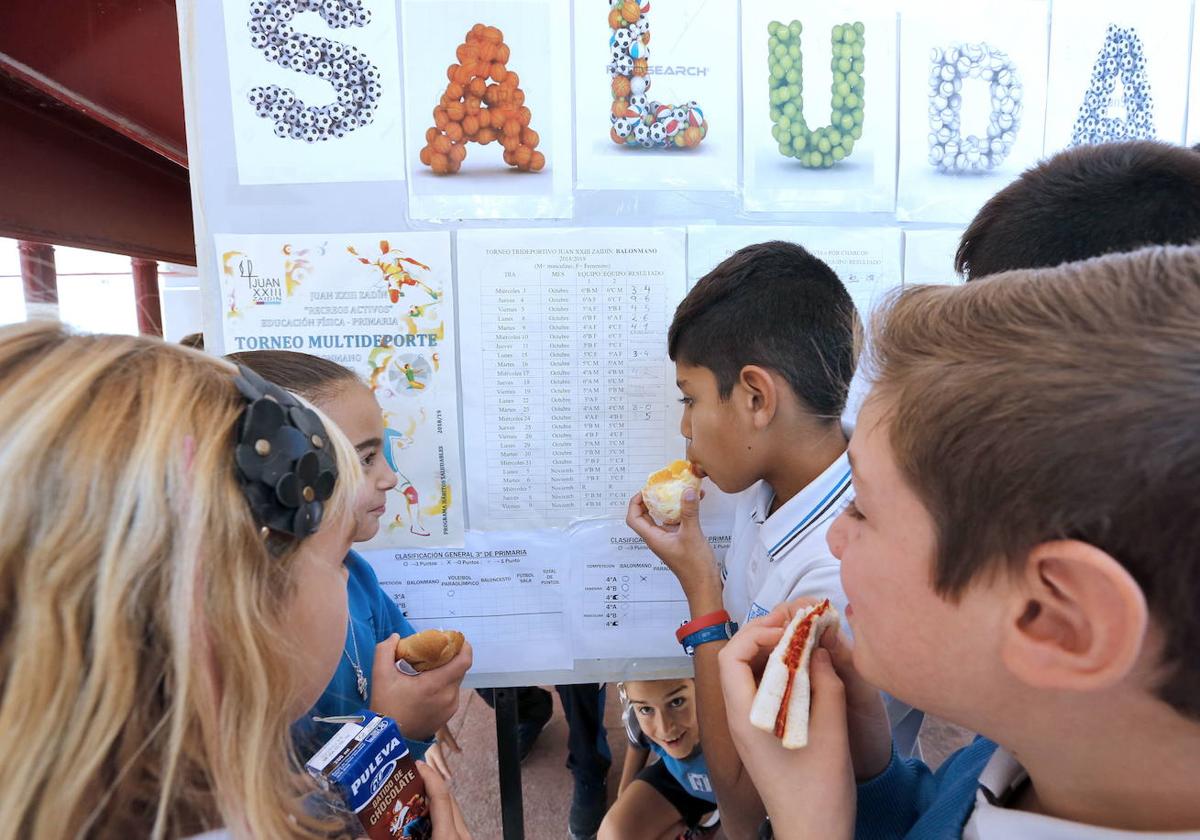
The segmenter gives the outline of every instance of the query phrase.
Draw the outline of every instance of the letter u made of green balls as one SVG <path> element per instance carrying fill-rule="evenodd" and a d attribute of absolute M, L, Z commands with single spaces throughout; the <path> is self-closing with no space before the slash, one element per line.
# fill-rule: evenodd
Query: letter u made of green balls
<path fill-rule="evenodd" d="M 782 155 L 795 158 L 806 168 L 829 168 L 851 154 L 856 140 L 861 139 L 864 114 L 864 26 L 862 22 L 846 23 L 833 26 L 831 32 L 832 58 L 831 125 L 813 129 L 808 128 L 803 113 L 803 63 L 800 40 L 803 24 L 794 20 L 788 26 L 773 20 L 768 26 L 770 114 L 773 123 L 772 134 Z"/>

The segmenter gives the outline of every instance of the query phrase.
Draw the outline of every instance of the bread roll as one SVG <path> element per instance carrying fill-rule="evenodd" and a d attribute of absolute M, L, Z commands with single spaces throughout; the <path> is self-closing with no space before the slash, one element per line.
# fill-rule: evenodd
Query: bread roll
<path fill-rule="evenodd" d="M 396 658 L 405 660 L 413 669 L 419 672 L 427 671 L 446 664 L 458 654 L 465 641 L 463 634 L 455 630 L 446 631 L 435 629 L 428 629 L 400 639 L 396 649 Z"/>
<path fill-rule="evenodd" d="M 664 468 L 650 475 L 642 491 L 642 499 L 652 517 L 662 525 L 677 524 L 681 518 L 682 495 L 689 488 L 699 491 L 701 479 L 693 470 L 692 466 L 687 460 L 676 460 Z"/>

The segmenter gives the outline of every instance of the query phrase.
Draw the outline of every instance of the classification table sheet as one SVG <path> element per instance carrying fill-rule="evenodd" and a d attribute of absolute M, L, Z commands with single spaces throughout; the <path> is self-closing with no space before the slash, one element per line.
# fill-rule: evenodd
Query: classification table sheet
<path fill-rule="evenodd" d="M 481 673 L 570 669 L 574 663 L 570 627 L 565 607 L 567 582 L 562 561 L 566 546 L 561 532 L 495 534 L 467 533 L 464 548 L 400 552 L 373 551 L 365 555 L 377 573 L 381 585 L 417 630 L 432 628 L 461 630 L 474 647 L 474 670 Z"/>
<path fill-rule="evenodd" d="M 673 368 L 666 355 L 666 331 L 685 286 L 684 232 L 680 229 L 632 228 L 627 229 L 462 231 L 458 239 L 461 340 L 469 519 L 473 529 L 495 530 L 563 526 L 579 518 L 621 515 L 647 475 L 682 453 Z"/>

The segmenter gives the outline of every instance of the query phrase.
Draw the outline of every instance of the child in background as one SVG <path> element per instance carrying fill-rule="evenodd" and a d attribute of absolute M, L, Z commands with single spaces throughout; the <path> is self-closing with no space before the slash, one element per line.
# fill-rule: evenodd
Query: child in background
<path fill-rule="evenodd" d="M 851 442 L 857 498 L 829 532 L 830 547 L 840 559 L 854 641 L 828 638 L 812 662 L 813 706 L 808 749 L 791 751 L 747 723 L 756 667 L 779 638 L 792 604 L 747 627 L 721 654 L 722 679 L 733 736 L 771 815 L 776 837 L 1040 838 L 1200 838 L 1200 628 L 1194 603 L 1200 558 L 1200 249 L 1158 247 L 1048 269 L 1002 273 L 985 283 L 906 289 L 881 319 L 873 344 L 876 378 Z M 932 772 L 921 763 L 897 758 L 873 685 L 983 735 Z"/>
<path fill-rule="evenodd" d="M 411 677 L 395 668 L 396 639 L 416 632 L 390 597 L 382 589 L 371 566 L 353 550 L 346 557 L 350 614 L 343 653 L 334 677 L 306 719 L 298 722 L 298 737 L 306 741 L 320 741 L 333 727 L 313 724 L 310 718 L 352 714 L 365 706 L 395 719 L 417 758 L 424 756 L 441 729 L 441 747 L 429 757 L 443 772 L 447 771 L 441 749 L 458 749 L 445 726 L 458 707 L 460 684 L 472 661 L 469 641 L 449 664 Z M 356 508 L 357 525 L 352 539 L 358 543 L 374 537 L 386 508 L 386 494 L 398 483 L 383 451 L 385 432 L 382 412 L 373 393 L 352 371 L 326 359 L 292 351 L 250 351 L 227 356 L 317 406 L 345 433 L 354 446 L 367 479 Z"/>
<path fill-rule="evenodd" d="M 697 494 L 685 492 L 680 526 L 663 529 L 651 519 L 639 493 L 630 502 L 626 521 L 678 578 L 691 610 L 688 632 L 704 640 L 694 645 L 697 701 L 703 745 L 726 834 L 752 837 L 766 813 L 730 739 L 717 670 L 717 654 L 729 636 L 730 621 L 747 621 L 796 596 L 828 597 L 840 608 L 843 604 L 838 563 L 825 542 L 826 530 L 852 496 L 846 451 L 847 433 L 840 423 L 856 361 L 857 318 L 851 298 L 833 270 L 800 246 L 786 242 L 770 242 L 744 247 L 699 280 L 677 308 L 667 339 L 684 405 L 681 432 L 688 442 L 688 459 L 720 489 L 731 494 L 750 489 L 739 502 L 730 546 L 720 570 L 699 523 Z M 892 704 L 899 748 L 907 756 L 914 748 L 922 717 L 900 704 Z"/>
<path fill-rule="evenodd" d="M 599 831 L 599 840 L 671 840 L 707 836 L 707 829 L 716 826 L 716 801 L 701 748 L 695 702 L 695 683 L 691 678 L 649 681 L 627 681 L 618 685 L 623 705 L 623 719 L 629 740 L 617 799 L 606 815 Z M 652 753 L 659 760 L 646 766 Z"/>

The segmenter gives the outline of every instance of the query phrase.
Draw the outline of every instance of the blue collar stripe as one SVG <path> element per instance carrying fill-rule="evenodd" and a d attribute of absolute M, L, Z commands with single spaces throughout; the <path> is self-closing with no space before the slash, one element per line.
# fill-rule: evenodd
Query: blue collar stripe
<path fill-rule="evenodd" d="M 773 556 L 788 543 L 792 541 L 802 531 L 822 514 L 843 494 L 850 484 L 851 473 L 848 469 L 835 485 L 794 528 L 767 552 Z"/>

